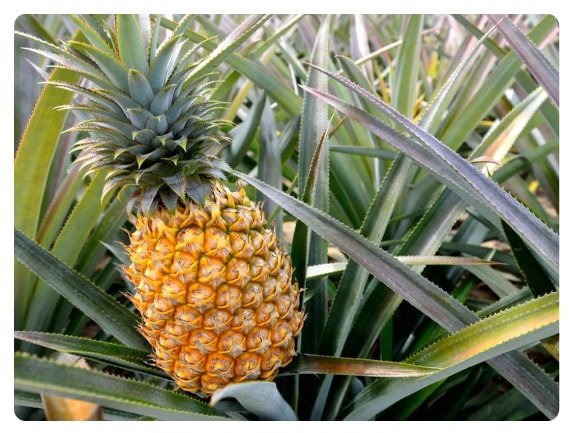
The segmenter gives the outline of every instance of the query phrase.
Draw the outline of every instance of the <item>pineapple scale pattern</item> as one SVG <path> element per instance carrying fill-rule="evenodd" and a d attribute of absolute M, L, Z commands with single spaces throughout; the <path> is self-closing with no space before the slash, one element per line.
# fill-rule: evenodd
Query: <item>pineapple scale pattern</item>
<path fill-rule="evenodd" d="M 202 207 L 191 202 L 187 207 L 180 206 L 175 215 L 161 208 L 155 216 L 138 215 L 135 219 L 136 229 L 127 248 L 133 264 L 123 270 L 137 289 L 132 301 L 143 317 L 142 333 L 154 348 L 156 364 L 175 379 L 180 389 L 210 394 L 229 383 L 253 379 L 272 380 L 280 367 L 290 363 L 295 353 L 295 338 L 301 331 L 304 313 L 299 310 L 299 288 L 291 284 L 292 264 L 280 246 L 272 230 L 266 229 L 263 211 L 247 198 L 243 189 L 233 192 L 218 183 L 212 195 Z"/>

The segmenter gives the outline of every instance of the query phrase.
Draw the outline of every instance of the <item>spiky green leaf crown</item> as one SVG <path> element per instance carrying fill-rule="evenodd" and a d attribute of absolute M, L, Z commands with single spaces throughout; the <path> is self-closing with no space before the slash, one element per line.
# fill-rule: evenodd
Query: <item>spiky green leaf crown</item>
<path fill-rule="evenodd" d="M 120 187 L 136 186 L 134 195 L 141 211 L 148 212 L 160 205 L 174 211 L 179 200 L 185 203 L 189 199 L 200 202 L 209 189 L 209 182 L 215 178 L 223 178 L 224 163 L 207 154 L 211 148 L 228 140 L 219 131 L 224 122 L 214 116 L 223 104 L 209 99 L 210 76 L 195 74 L 197 45 L 192 46 L 183 35 L 191 22 L 191 17 L 185 17 L 171 35 L 159 45 L 158 38 L 161 31 L 159 20 L 151 23 L 149 17 L 139 17 L 135 15 L 117 15 L 112 27 L 102 20 L 91 16 L 81 16 L 73 18 L 84 37 L 58 46 L 36 39 L 47 50 L 33 50 L 55 61 L 59 67 L 73 70 L 93 84 L 89 87 L 67 83 L 51 83 L 87 97 L 88 103 L 65 107 L 80 112 L 85 119 L 75 125 L 72 130 L 89 132 L 89 136 L 78 141 L 74 148 L 82 151 L 78 159 L 92 173 L 103 170 L 107 173 L 104 195 Z"/>

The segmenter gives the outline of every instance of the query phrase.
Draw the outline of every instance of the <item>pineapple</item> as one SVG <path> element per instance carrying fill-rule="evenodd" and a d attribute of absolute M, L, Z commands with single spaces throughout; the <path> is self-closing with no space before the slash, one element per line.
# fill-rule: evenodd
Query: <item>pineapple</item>
<path fill-rule="evenodd" d="M 224 164 L 208 153 L 225 142 L 219 130 L 223 123 L 215 115 L 222 105 L 209 99 L 210 77 L 196 75 L 194 59 L 197 50 L 182 36 L 192 20 L 186 16 L 159 47 L 157 41 L 162 30 L 157 21 L 152 25 L 148 17 L 119 15 L 111 26 L 100 18 L 87 16 L 74 18 L 86 39 L 76 39 L 61 47 L 42 43 L 50 49 L 41 53 L 57 62 L 59 67 L 75 70 L 91 85 L 56 84 L 87 97 L 88 103 L 71 106 L 84 118 L 73 129 L 90 133 L 76 143 L 75 148 L 81 150 L 78 159 L 92 173 L 103 171 L 107 174 L 104 194 L 130 189 L 132 194 L 128 208 L 134 228 L 127 249 L 132 263 L 122 270 L 136 290 L 129 297 L 142 317 L 141 332 L 152 347 L 155 364 L 172 377 L 182 390 L 208 395 L 230 383 L 259 379 L 272 381 L 280 368 L 290 363 L 295 353 L 295 339 L 301 331 L 303 320 L 297 284 L 291 284 L 292 266 L 272 230 L 267 228 L 262 206 L 249 200 L 241 184 L 235 193 L 222 184 Z"/>

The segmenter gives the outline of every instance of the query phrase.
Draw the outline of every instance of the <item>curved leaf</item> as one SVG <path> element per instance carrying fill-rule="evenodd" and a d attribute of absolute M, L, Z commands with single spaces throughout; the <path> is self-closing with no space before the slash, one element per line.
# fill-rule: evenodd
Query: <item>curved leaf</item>
<path fill-rule="evenodd" d="M 103 405 L 107 407 L 152 417 L 163 420 L 226 420 L 226 416 L 217 410 L 197 400 L 176 392 L 163 389 L 145 382 L 119 377 L 93 370 L 69 366 L 15 352 L 14 359 L 14 375 L 15 389 L 20 391 L 44 393 L 83 400 Z"/>
<path fill-rule="evenodd" d="M 188 80 L 211 71 L 221 63 L 231 54 L 256 31 L 269 19 L 270 15 L 251 15 L 231 32 L 215 49 L 211 50 L 209 55 L 204 58 L 191 72 Z"/>
<path fill-rule="evenodd" d="M 245 408 L 250 412 L 256 415 L 263 420 L 290 421 L 297 421 L 297 416 L 293 410 L 280 394 L 275 383 L 263 381 L 252 381 L 243 383 L 231 384 L 215 392 L 211 398 L 210 405 L 215 406 L 222 400 L 228 398 L 234 398 Z"/>
<path fill-rule="evenodd" d="M 99 173 L 94 178 L 68 217 L 53 246 L 51 252 L 57 259 L 70 266 L 74 266 L 84 244 L 89 237 L 92 230 L 96 224 L 107 201 L 102 201 L 101 194 L 105 179 L 105 173 Z M 26 316 L 25 329 L 41 331 L 48 328 L 57 304 L 62 300 L 45 282 L 38 282 L 34 292 L 34 296 L 30 303 Z"/>
<path fill-rule="evenodd" d="M 508 193 L 503 189 L 481 173 L 467 161 L 419 127 L 397 112 L 343 77 L 324 71 L 328 75 L 352 89 L 381 107 L 384 112 L 396 121 L 398 121 L 419 139 L 419 143 L 402 135 L 382 122 L 372 117 L 363 111 L 338 100 L 332 96 L 313 89 L 305 89 L 327 102 L 335 108 L 354 119 L 375 134 L 386 140 L 444 181 L 467 201 L 479 209 L 488 209 L 502 218 L 517 232 L 523 234 L 527 243 L 545 259 L 554 269 L 558 269 L 558 236 Z"/>
<path fill-rule="evenodd" d="M 301 111 L 302 99 L 261 64 L 246 58 L 235 52 L 231 52 L 226 59 L 227 63 L 236 70 L 251 80 L 258 86 L 265 90 L 271 98 L 292 115 L 296 115 Z M 210 51 L 214 50 L 217 45 L 211 41 L 205 41 L 205 37 L 188 29 L 182 34 L 190 40 L 197 43 L 204 42 L 204 47 Z M 161 25 L 171 30 L 176 29 L 176 24 L 172 21 L 162 18 Z"/>
<path fill-rule="evenodd" d="M 327 132 L 329 128 L 328 105 L 317 99 L 309 96 L 304 96 L 298 147 L 298 185 L 301 200 L 326 213 L 329 209 L 329 160 Z M 316 353 L 319 346 L 322 329 L 327 317 L 327 304 L 326 281 L 317 280 L 307 284 L 304 272 L 308 263 L 312 265 L 327 263 L 327 243 L 315 233 L 309 233 L 299 220 L 296 225 L 292 250 L 294 261 L 294 267 L 301 265 L 296 274 L 298 284 L 316 295 L 306 303 L 308 326 L 303 329 L 301 337 L 301 350 Z M 311 55 L 312 62 L 327 67 L 329 58 L 328 54 L 329 44 L 330 18 L 326 15 L 317 32 Z M 327 78 L 313 69 L 308 74 L 306 84 L 327 90 Z"/>
<path fill-rule="evenodd" d="M 431 346 L 405 361 L 444 368 L 444 370 L 423 378 L 381 379 L 373 383 L 360 393 L 344 411 L 345 419 L 354 420 L 369 419 L 400 399 L 436 382 L 472 366 L 507 352 L 556 334 L 558 330 L 559 310 L 558 293 L 556 292 L 512 308 L 471 325 Z M 553 417 L 557 414 L 546 412 L 547 416 Z"/>
<path fill-rule="evenodd" d="M 52 162 L 68 112 L 64 111 L 55 111 L 52 107 L 69 104 L 73 96 L 70 92 L 54 86 L 44 86 L 30 119 L 19 143 L 14 164 L 14 226 L 31 238 L 36 238 L 41 217 L 43 197 L 45 192 Z M 32 295 L 27 286 L 28 275 L 26 271 L 20 264 L 16 263 L 14 272 L 15 314 L 15 322 L 17 326 L 21 326 L 25 319 L 25 312 Z M 79 75 L 73 71 L 57 69 L 52 72 L 50 81 L 67 81 L 73 83 L 79 79 Z"/>
<path fill-rule="evenodd" d="M 128 346 L 144 350 L 149 347 L 147 343 L 137 331 L 138 320 L 136 315 L 81 275 L 63 263 L 49 252 L 30 239 L 19 231 L 15 230 L 14 236 L 15 254 L 16 258 L 71 303 L 101 326 L 105 330 Z"/>
<path fill-rule="evenodd" d="M 559 73 L 553 65 L 528 37 L 523 34 L 513 23 L 509 18 L 499 19 L 500 17 L 496 15 L 492 15 L 492 20 L 496 22 L 499 30 L 514 49 L 536 79 L 547 92 L 555 104 L 559 107 Z"/>
<path fill-rule="evenodd" d="M 430 282 L 394 259 L 387 253 L 368 242 L 358 234 L 332 218 L 301 202 L 242 173 L 233 171 L 235 175 L 263 192 L 295 217 L 304 221 L 311 228 L 338 247 L 365 268 L 377 278 L 429 317 L 451 332 L 455 331 L 478 320 L 478 316 Z M 510 353 L 490 360 L 490 364 L 501 374 L 520 390 L 545 413 L 551 417 L 558 407 L 558 386 L 519 353 Z M 401 299 L 393 296 L 385 310 L 394 311 Z M 525 377 L 531 378 L 526 382 Z"/>
<path fill-rule="evenodd" d="M 15 338 L 48 348 L 56 351 L 69 353 L 103 361 L 132 370 L 136 370 L 162 377 L 167 377 L 163 372 L 151 366 L 150 357 L 149 352 L 131 348 L 123 345 L 68 335 L 27 331 L 15 331 Z"/>

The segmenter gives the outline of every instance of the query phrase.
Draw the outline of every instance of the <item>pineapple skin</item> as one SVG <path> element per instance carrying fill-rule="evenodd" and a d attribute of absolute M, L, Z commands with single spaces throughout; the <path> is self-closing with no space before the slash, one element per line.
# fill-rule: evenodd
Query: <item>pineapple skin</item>
<path fill-rule="evenodd" d="M 251 380 L 273 380 L 281 367 L 290 363 L 295 353 L 295 338 L 301 333 L 304 312 L 300 310 L 300 291 L 296 284 L 291 284 L 292 266 L 272 230 L 265 227 L 265 218 L 262 208 L 248 199 L 242 186 L 235 192 L 217 182 L 202 206 L 190 201 L 187 206 L 180 205 L 174 214 L 161 207 L 148 214 L 139 214 L 134 217 L 135 230 L 130 236 L 130 244 L 127 248 L 132 264 L 122 270 L 135 287 L 137 293 L 130 298 L 142 317 L 141 332 L 152 346 L 156 365 L 173 378 L 182 390 L 209 395 L 228 384 Z"/>

